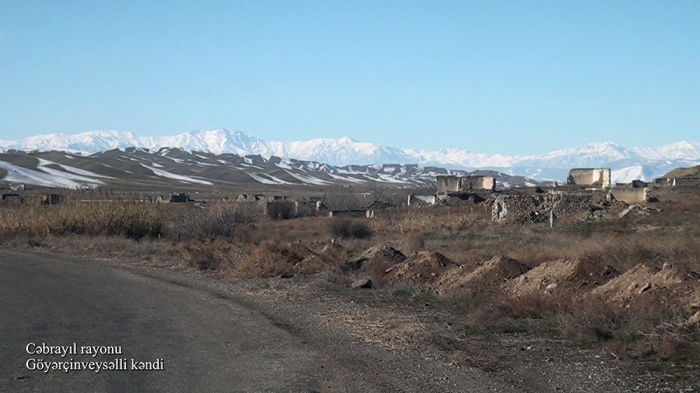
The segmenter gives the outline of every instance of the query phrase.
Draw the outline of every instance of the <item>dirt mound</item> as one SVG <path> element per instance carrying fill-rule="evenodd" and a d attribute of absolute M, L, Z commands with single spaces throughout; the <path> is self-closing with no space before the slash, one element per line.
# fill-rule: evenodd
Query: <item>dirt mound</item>
<path fill-rule="evenodd" d="M 442 277 L 443 274 L 453 269 L 459 269 L 459 266 L 440 253 L 427 251 L 423 251 L 415 253 L 402 262 L 386 270 L 386 273 L 389 279 L 395 281 L 404 281 L 419 284 L 430 284 Z"/>
<path fill-rule="evenodd" d="M 380 264 L 390 266 L 403 262 L 407 259 L 405 255 L 392 247 L 386 245 L 374 246 L 368 249 L 358 257 L 348 260 L 345 267 L 350 270 L 360 270 L 371 271 L 375 265 Z"/>
<path fill-rule="evenodd" d="M 449 270 L 436 281 L 433 286 L 436 291 L 443 293 L 467 288 L 478 289 L 489 287 L 500 287 L 505 281 L 519 276 L 528 271 L 528 267 L 515 259 L 499 256 L 483 263 L 473 271 L 466 273 L 463 268 Z"/>
<path fill-rule="evenodd" d="M 329 244 L 321 245 L 317 244 L 313 247 L 318 251 L 311 253 L 295 266 L 295 274 L 314 274 L 319 272 L 328 267 L 339 267 L 344 265 L 352 255 L 352 252 L 337 243 L 327 243 Z"/>
<path fill-rule="evenodd" d="M 558 260 L 545 262 L 534 269 L 504 285 L 504 289 L 513 296 L 518 297 L 535 295 L 545 293 L 555 295 L 574 295 L 589 291 L 594 288 L 607 282 L 620 273 L 610 266 L 604 266 L 591 262 L 586 262 L 578 259 L 570 260 L 562 259 Z"/>
<path fill-rule="evenodd" d="M 609 302 L 618 304 L 625 307 L 650 306 L 668 307 L 677 306 L 687 311 L 700 310 L 700 274 L 681 270 L 666 263 L 661 270 L 645 265 L 637 265 L 623 274 L 591 292 L 591 296 L 598 296 Z"/>

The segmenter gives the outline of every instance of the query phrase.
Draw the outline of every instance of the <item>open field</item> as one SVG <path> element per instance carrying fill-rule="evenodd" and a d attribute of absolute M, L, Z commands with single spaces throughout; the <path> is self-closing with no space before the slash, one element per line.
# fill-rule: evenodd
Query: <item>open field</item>
<path fill-rule="evenodd" d="M 536 369 L 555 364 L 581 364 L 602 373 L 630 373 L 630 383 L 649 384 L 670 383 L 672 387 L 698 386 L 700 355 L 700 217 L 700 193 L 696 187 L 673 187 L 653 190 L 657 201 L 620 218 L 618 209 L 594 220 L 584 214 L 557 218 L 553 229 L 546 223 L 502 224 L 491 222 L 491 209 L 484 204 L 411 208 L 405 206 L 377 211 L 375 219 L 348 219 L 313 216 L 281 220 L 270 218 L 246 203 L 210 202 L 205 208 L 187 204 L 147 204 L 133 201 L 83 204 L 75 201 L 39 208 L 25 205 L 0 207 L 0 237 L 3 247 L 81 254 L 134 264 L 145 264 L 193 272 L 229 281 L 240 290 L 270 302 L 305 304 L 327 323 L 341 327 L 357 337 L 392 351 L 418 351 L 427 358 L 457 367 L 473 367 L 508 378 L 535 378 Z M 581 377 L 574 371 L 558 366 L 554 381 Z"/>

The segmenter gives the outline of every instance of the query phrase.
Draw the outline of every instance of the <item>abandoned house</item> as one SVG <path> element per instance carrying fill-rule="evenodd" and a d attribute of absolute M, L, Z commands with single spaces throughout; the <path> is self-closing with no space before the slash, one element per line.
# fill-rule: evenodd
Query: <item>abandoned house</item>
<path fill-rule="evenodd" d="M 170 195 L 170 202 L 173 203 L 184 203 L 192 201 L 189 197 L 189 195 L 184 193 L 179 193 L 181 194 L 174 194 Z"/>
<path fill-rule="evenodd" d="M 250 201 L 255 201 L 259 200 L 257 197 L 257 195 L 249 194 L 239 194 L 235 199 L 235 201 L 239 202 Z M 262 197 L 262 195 L 259 196 Z"/>
<path fill-rule="evenodd" d="M 436 195 L 432 194 L 424 195 L 411 194 L 408 196 L 407 205 L 410 206 L 431 205 L 435 205 L 437 201 Z"/>
<path fill-rule="evenodd" d="M 566 185 L 571 186 L 595 187 L 598 188 L 609 188 L 611 185 L 611 168 L 575 168 L 570 170 Z"/>
<path fill-rule="evenodd" d="M 173 194 L 163 197 L 165 196 L 158 196 L 156 200 L 156 203 L 183 203 L 192 202 L 193 200 L 189 198 L 189 195 L 185 193 L 181 193 L 179 194 Z"/>
<path fill-rule="evenodd" d="M 444 175 L 438 175 L 436 178 L 438 195 L 445 195 L 455 193 L 468 193 L 478 191 L 494 191 L 496 186 L 495 176 L 466 176 Z"/>
<path fill-rule="evenodd" d="M 33 196 L 35 202 L 33 203 L 37 203 L 41 205 L 55 205 L 60 203 L 62 198 L 63 197 L 59 194 L 53 193 L 50 193 L 46 194 L 37 194 Z"/>

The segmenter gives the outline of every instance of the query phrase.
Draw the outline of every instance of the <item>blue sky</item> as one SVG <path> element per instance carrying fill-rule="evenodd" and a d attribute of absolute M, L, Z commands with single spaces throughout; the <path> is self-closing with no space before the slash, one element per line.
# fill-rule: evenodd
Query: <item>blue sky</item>
<path fill-rule="evenodd" d="M 0 140 L 54 132 L 75 133 L 98 129 L 127 130 L 146 135 L 169 135 L 192 129 L 237 128 L 266 140 L 289 140 L 346 136 L 379 144 L 426 149 L 457 147 L 488 153 L 521 154 L 537 153 L 609 139 L 627 146 L 654 146 L 683 140 L 700 140 L 700 1 L 402 1 L 32 1 L 0 0 Z"/>

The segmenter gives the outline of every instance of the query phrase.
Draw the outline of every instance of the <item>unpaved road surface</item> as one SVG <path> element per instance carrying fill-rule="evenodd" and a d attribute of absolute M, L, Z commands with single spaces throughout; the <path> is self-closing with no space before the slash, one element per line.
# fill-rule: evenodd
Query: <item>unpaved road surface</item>
<path fill-rule="evenodd" d="M 185 287 L 151 280 L 119 270 L 80 265 L 41 257 L 11 253 L 0 253 L 0 367 L 2 371 L 0 391 L 11 392 L 27 391 L 96 392 L 129 391 L 137 392 L 156 391 L 170 392 L 181 391 L 321 391 L 324 381 L 331 379 L 323 366 L 323 360 L 315 351 L 294 339 L 261 316 L 231 302 L 207 296 Z M 163 371 L 154 371 L 50 371 L 46 373 L 28 370 L 26 362 L 30 359 L 41 359 L 45 361 L 112 361 L 118 358 L 128 358 L 128 368 L 132 367 L 129 361 L 153 361 L 163 358 Z M 28 343 L 66 346 L 75 343 L 79 346 L 120 346 L 123 352 L 122 356 L 51 356 L 27 354 Z"/>
<path fill-rule="evenodd" d="M 421 392 L 425 391 L 506 392 L 524 390 L 497 382 L 476 371 L 459 372 L 415 358 L 404 358 L 399 355 L 386 354 L 363 343 L 321 332 L 300 330 L 281 323 L 217 288 L 218 284 L 194 275 L 179 275 L 152 269 L 125 268 L 62 255 L 41 255 L 0 250 L 0 392 L 319 392 L 334 391 Z M 28 369 L 42 362 L 113 362 L 118 358 L 126 359 L 128 371 L 52 370 L 48 372 Z M 65 356 L 31 353 L 44 344 L 51 346 L 77 346 L 80 353 L 83 346 L 107 346 L 120 349 L 121 355 L 99 355 L 95 357 L 70 353 Z M 133 370 L 132 358 L 135 362 L 154 362 L 161 358 L 163 370 L 150 371 Z"/>

